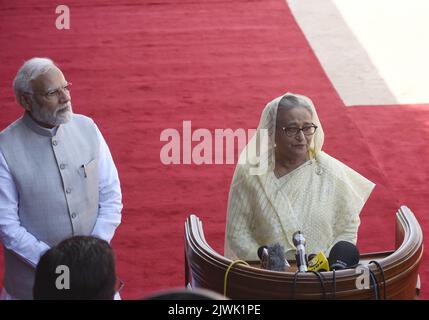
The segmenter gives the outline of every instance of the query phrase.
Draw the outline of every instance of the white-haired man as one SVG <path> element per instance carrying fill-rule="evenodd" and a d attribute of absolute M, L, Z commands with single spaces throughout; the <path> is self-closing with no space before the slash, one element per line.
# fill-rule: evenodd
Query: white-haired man
<path fill-rule="evenodd" d="M 5 265 L 4 284 L 0 299 L 32 299 L 32 293 L 35 268 L 44 252 L 61 241 L 75 235 L 95 236 L 110 242 L 121 220 L 122 200 L 120 185 L 117 171 L 108 147 L 98 128 L 91 119 L 82 115 L 73 114 L 71 105 L 70 86 L 60 69 L 48 58 L 34 58 L 25 62 L 18 72 L 13 84 L 17 101 L 25 110 L 24 114 L 0 133 L 0 239 L 3 244 Z"/>

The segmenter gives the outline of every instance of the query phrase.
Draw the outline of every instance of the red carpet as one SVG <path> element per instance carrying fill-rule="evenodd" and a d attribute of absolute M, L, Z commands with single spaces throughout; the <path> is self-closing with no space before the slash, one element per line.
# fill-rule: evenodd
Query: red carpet
<path fill-rule="evenodd" d="M 120 174 L 124 199 L 123 221 L 113 241 L 120 276 L 125 282 L 122 298 L 135 299 L 159 289 L 184 285 L 183 228 L 186 217 L 194 212 L 203 220 L 207 239 L 214 249 L 222 252 L 228 191 L 234 165 L 162 165 L 158 156 L 161 148 L 160 133 L 167 128 L 182 129 L 182 121 L 191 119 L 193 129 L 207 128 L 213 133 L 216 128 L 255 128 L 262 109 L 268 101 L 287 91 L 306 94 L 313 99 L 325 130 L 325 151 L 346 163 L 376 183 L 377 187 L 364 209 L 359 236 L 359 249 L 363 252 L 393 249 L 395 212 L 401 203 L 413 209 L 424 229 L 428 224 L 424 205 L 428 190 L 425 184 L 429 168 L 424 142 L 428 132 L 429 111 L 427 106 L 346 108 L 326 76 L 283 0 L 249 1 L 196 1 L 177 4 L 173 1 L 91 1 L 67 1 L 71 11 L 71 30 L 55 30 L 55 2 L 43 0 L 17 4 L 0 0 L 0 105 L 0 130 L 18 117 L 22 110 L 14 101 L 11 85 L 15 73 L 24 60 L 34 56 L 49 56 L 58 63 L 73 86 L 72 94 L 74 111 L 94 118 L 109 144 Z M 426 292 L 429 270 L 423 261 L 421 268 L 423 298 L 429 298 Z"/>

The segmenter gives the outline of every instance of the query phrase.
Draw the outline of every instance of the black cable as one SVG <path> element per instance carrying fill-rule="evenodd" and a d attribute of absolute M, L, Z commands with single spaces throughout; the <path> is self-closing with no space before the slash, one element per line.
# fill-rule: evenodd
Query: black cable
<path fill-rule="evenodd" d="M 314 273 L 318 278 L 322 289 L 323 296 L 323 300 L 326 300 L 326 293 L 325 284 L 325 280 L 322 274 L 319 272 L 311 270 L 310 272 Z"/>
<path fill-rule="evenodd" d="M 331 270 L 333 271 L 333 299 L 336 300 L 336 271 L 335 269 Z"/>
<path fill-rule="evenodd" d="M 378 286 L 378 282 L 375 277 L 374 273 L 369 269 L 368 268 L 369 272 L 371 281 L 373 285 L 373 291 L 375 295 L 375 300 L 379 300 Z"/>
<path fill-rule="evenodd" d="M 298 276 L 299 272 L 299 270 L 295 272 L 294 276 L 294 280 L 292 288 L 292 295 L 291 299 L 294 300 L 295 300 L 295 290 Z"/>
<path fill-rule="evenodd" d="M 369 264 L 374 263 L 377 267 L 380 272 L 382 277 L 383 289 L 383 296 L 384 300 L 387 300 L 387 295 L 386 290 L 387 292 L 385 277 L 383 267 L 376 261 L 373 260 L 369 262 Z"/>
<path fill-rule="evenodd" d="M 308 271 L 314 273 L 317 277 L 321 286 L 322 291 L 323 295 L 323 299 L 326 300 L 326 296 L 325 281 L 324 277 L 320 272 L 312 271 Z M 294 280 L 292 288 L 292 300 L 295 300 L 295 291 L 297 282 L 298 274 L 301 272 L 297 271 L 296 271 L 294 275 Z"/>

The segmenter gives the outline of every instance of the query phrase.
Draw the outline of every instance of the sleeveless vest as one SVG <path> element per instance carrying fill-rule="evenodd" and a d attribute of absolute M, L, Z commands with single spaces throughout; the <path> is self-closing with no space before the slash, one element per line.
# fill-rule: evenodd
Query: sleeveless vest
<path fill-rule="evenodd" d="M 99 158 L 99 143 L 95 126 L 90 118 L 80 115 L 74 115 L 71 121 L 59 126 L 55 134 L 48 129 L 38 126 L 27 113 L 0 133 L 0 149 L 4 156 L 16 186 L 19 199 L 18 208 L 18 213 L 21 225 L 39 240 L 44 242 L 51 247 L 63 240 L 74 235 L 90 235 L 95 224 L 98 212 L 99 194 L 98 162 Z M 32 299 L 32 293 L 35 269 L 10 250 L 4 247 L 4 259 L 5 263 L 4 286 L 8 293 L 19 299 Z"/>

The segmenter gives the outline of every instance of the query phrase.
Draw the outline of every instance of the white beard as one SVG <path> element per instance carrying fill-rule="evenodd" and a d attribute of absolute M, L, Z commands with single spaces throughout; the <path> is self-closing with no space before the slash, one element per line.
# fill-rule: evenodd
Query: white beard
<path fill-rule="evenodd" d="M 34 119 L 38 121 L 49 125 L 56 126 L 69 122 L 72 118 L 73 114 L 71 102 L 70 101 L 65 104 L 60 106 L 53 112 L 49 112 L 33 99 L 32 100 L 32 110 L 31 114 L 34 118 Z"/>

